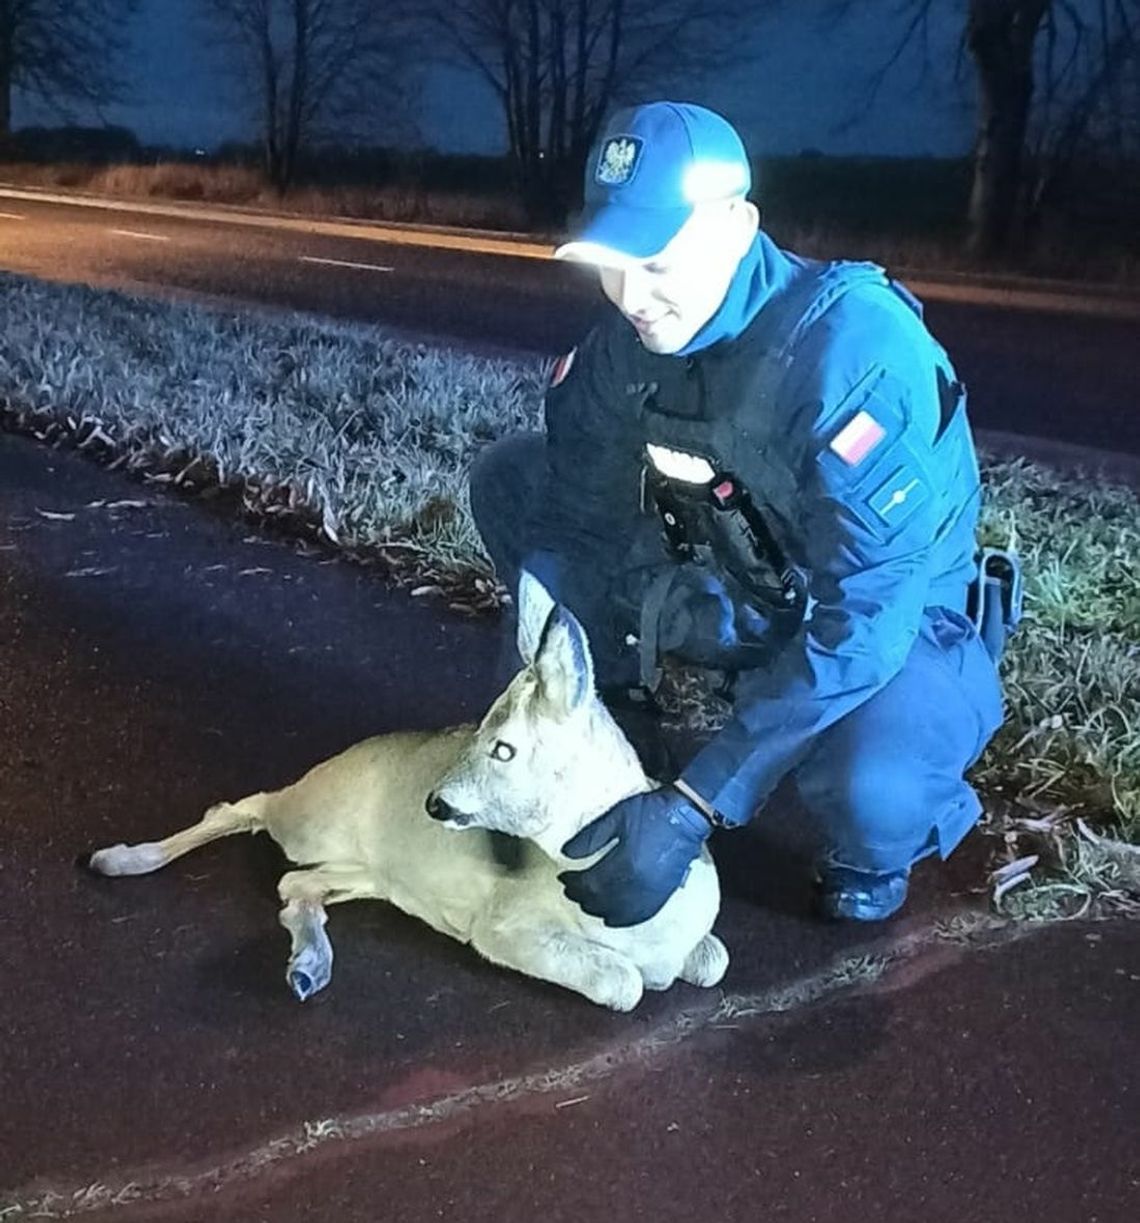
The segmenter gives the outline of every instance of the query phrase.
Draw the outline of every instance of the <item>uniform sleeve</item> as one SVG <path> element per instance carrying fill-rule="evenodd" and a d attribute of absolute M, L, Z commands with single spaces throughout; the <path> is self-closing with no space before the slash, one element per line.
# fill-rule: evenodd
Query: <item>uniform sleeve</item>
<path fill-rule="evenodd" d="M 611 329 L 604 323 L 594 328 L 575 352 L 560 381 L 557 370 L 545 397 L 546 475 L 544 494 L 534 510 L 530 535 L 533 549 L 546 556 L 534 566 L 576 613 L 596 623 L 590 606 L 603 601 L 602 592 L 622 566 L 633 538 L 640 511 L 640 476 L 643 457 L 633 416 L 634 401 L 627 391 Z"/>
<path fill-rule="evenodd" d="M 809 576 L 808 613 L 799 631 L 768 670 L 751 673 L 739 699 L 736 716 L 685 769 L 682 778 L 734 825 L 748 821 L 783 776 L 803 758 L 814 737 L 876 693 L 900 670 L 917 635 L 929 588 L 928 561 L 937 530 L 939 503 L 930 456 L 938 417 L 936 377 L 932 363 L 920 377 L 905 365 L 897 371 L 873 361 L 854 382 L 837 411 L 821 410 L 813 427 L 801 477 L 804 555 Z"/>

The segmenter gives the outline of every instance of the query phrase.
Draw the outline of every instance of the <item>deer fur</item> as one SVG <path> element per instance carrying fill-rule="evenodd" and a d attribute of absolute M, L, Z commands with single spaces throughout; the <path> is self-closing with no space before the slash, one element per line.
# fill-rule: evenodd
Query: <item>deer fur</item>
<path fill-rule="evenodd" d="M 286 788 L 215 805 L 194 825 L 160 841 L 107 847 L 90 856 L 91 869 L 111 876 L 149 873 L 203 844 L 234 833 L 266 831 L 298 867 L 279 881 L 280 921 L 292 938 L 286 980 L 302 1001 L 329 984 L 334 953 L 326 931 L 326 906 L 356 899 L 384 899 L 501 965 L 564 986 L 603 1006 L 626 1012 L 638 1004 L 644 989 L 665 989 L 678 979 L 700 986 L 714 986 L 727 970 L 728 952 L 711 931 L 719 906 L 719 886 L 713 861 L 705 849 L 684 882 L 654 918 L 631 928 L 609 928 L 566 898 L 556 875 L 591 863 L 564 858 L 560 848 L 574 833 L 624 797 L 653 788 L 633 749 L 596 695 L 588 643 L 582 627 L 567 609 L 556 605 L 538 581 L 525 572 L 520 583 L 518 646 L 524 665 L 480 723 L 434 732 L 388 734 L 367 739 L 315 767 Z M 521 861 L 510 869 L 497 861 L 488 829 L 521 838 Z"/>

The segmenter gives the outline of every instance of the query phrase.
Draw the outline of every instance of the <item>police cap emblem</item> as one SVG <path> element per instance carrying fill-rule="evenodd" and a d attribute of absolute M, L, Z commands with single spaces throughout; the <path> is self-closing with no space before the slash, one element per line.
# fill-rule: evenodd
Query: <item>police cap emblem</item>
<path fill-rule="evenodd" d="M 605 186 L 611 187 L 623 185 L 631 179 L 637 167 L 644 142 L 639 137 L 623 135 L 614 137 L 606 141 L 601 149 L 595 174 L 596 181 Z"/>

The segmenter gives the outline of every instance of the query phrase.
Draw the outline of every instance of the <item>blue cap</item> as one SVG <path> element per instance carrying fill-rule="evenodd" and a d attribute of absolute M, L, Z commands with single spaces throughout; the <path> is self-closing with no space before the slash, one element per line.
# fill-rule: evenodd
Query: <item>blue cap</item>
<path fill-rule="evenodd" d="M 555 255 L 603 263 L 608 252 L 639 260 L 655 256 L 669 243 L 701 202 L 746 195 L 751 186 L 751 167 L 741 139 L 733 127 L 717 113 L 695 104 L 660 101 L 615 112 L 586 161 L 585 204 L 573 238 L 555 251 Z"/>

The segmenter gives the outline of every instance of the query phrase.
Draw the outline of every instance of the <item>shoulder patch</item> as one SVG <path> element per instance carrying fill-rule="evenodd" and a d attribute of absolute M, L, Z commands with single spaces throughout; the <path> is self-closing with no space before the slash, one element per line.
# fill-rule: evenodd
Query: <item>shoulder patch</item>
<path fill-rule="evenodd" d="M 849 466 L 854 467 L 862 463 L 887 435 L 887 429 L 867 411 L 863 408 L 832 438 L 828 448 Z"/>
<path fill-rule="evenodd" d="M 875 515 L 881 527 L 894 528 L 903 524 L 929 499 L 930 493 L 928 482 L 917 468 L 912 466 L 900 466 L 889 473 L 886 479 L 866 497 L 865 504 Z"/>
<path fill-rule="evenodd" d="M 550 383 L 551 388 L 556 387 L 562 383 L 568 375 L 575 359 L 577 349 L 573 348 L 568 353 L 558 357 L 552 368 Z"/>

